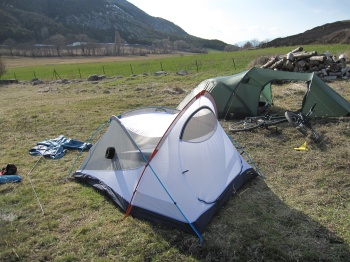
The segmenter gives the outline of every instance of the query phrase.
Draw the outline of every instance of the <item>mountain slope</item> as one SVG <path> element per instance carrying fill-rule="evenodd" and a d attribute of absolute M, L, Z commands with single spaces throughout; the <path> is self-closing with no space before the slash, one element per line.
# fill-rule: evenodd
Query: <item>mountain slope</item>
<path fill-rule="evenodd" d="M 227 44 L 219 40 L 207 40 L 190 35 L 181 28 L 173 23 L 164 19 L 151 16 L 125 0 L 9 0 L 0 0 L 0 44 L 6 43 L 49 43 L 49 38 L 57 34 L 65 36 L 66 42 L 71 43 L 77 41 L 96 41 L 102 43 L 115 41 L 115 32 L 118 31 L 122 39 L 131 44 L 141 44 L 150 45 L 157 40 L 169 39 L 170 41 L 183 40 L 193 47 L 202 47 L 223 50 Z M 350 20 L 346 20 L 323 25 L 299 34 L 283 38 L 277 38 L 260 46 L 264 48 L 269 47 L 303 45 L 318 43 L 330 44 L 337 43 L 350 44 Z"/>
<path fill-rule="evenodd" d="M 263 48 L 269 47 L 288 46 L 302 45 L 315 44 L 350 44 L 350 19 L 345 21 L 338 21 L 333 23 L 329 23 L 321 26 L 316 27 L 303 33 L 282 38 L 277 38 L 273 40 L 262 45 Z"/>
<path fill-rule="evenodd" d="M 130 44 L 136 43 L 141 44 L 151 44 L 154 40 L 167 39 L 171 41 L 180 40 L 184 40 L 192 44 L 197 44 L 202 46 L 223 49 L 226 44 L 221 41 L 211 41 L 192 36 L 173 23 L 164 19 L 151 16 L 127 1 L 123 0 L 63 0 L 59 1 L 55 0 L 0 0 L 0 39 L 0 43 L 10 38 L 14 40 L 18 43 L 22 43 L 31 41 L 38 43 L 45 42 L 51 36 L 57 34 L 64 35 L 68 41 L 74 41 L 74 36 L 80 35 L 84 35 L 99 42 L 114 42 L 115 31 L 119 32 L 120 36 Z"/>

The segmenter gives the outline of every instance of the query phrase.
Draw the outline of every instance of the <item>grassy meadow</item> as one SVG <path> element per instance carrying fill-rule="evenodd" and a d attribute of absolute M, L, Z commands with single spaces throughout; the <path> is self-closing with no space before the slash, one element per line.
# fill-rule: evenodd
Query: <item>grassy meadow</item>
<path fill-rule="evenodd" d="M 0 167 L 13 162 L 24 180 L 20 183 L 0 184 L 0 261 L 346 261 L 350 259 L 350 117 L 313 119 L 314 128 L 322 135 L 321 142 L 317 144 L 307 137 L 303 137 L 296 129 L 284 123 L 275 128 L 257 130 L 253 132 L 230 134 L 229 129 L 230 121 L 220 121 L 223 127 L 245 150 L 266 178 L 259 177 L 248 183 L 224 205 L 211 222 L 203 235 L 203 247 L 199 247 L 198 237 L 169 227 L 131 217 L 124 219 L 124 214 L 106 197 L 90 187 L 76 182 L 70 175 L 78 168 L 86 153 L 70 150 L 63 158 L 55 160 L 32 156 L 27 152 L 39 142 L 62 135 L 86 142 L 110 117 L 138 107 L 157 105 L 176 107 L 197 84 L 210 77 L 233 74 L 248 69 L 251 62 L 258 57 L 289 53 L 294 47 L 287 47 L 224 53 L 210 53 L 203 55 L 181 56 L 113 62 L 100 60 L 87 63 L 70 61 L 63 64 L 43 59 L 42 65 L 34 58 L 36 64 L 32 65 L 23 58 L 26 64 L 7 67 L 7 74 L 0 79 L 18 78 L 20 84 L 0 85 L 0 142 Z M 275 106 L 269 112 L 281 114 L 286 110 L 299 108 L 305 91 L 303 83 L 286 83 L 273 86 Z M 321 52 L 328 51 L 335 56 L 345 52 L 350 58 L 349 45 L 319 46 L 305 46 L 304 50 Z M 346 99 L 350 101 L 350 80 L 338 80 L 327 83 Z M 95 82 L 89 82 L 85 79 L 92 74 L 105 74 L 108 78 Z M 43 80 L 42 84 L 32 85 L 28 82 L 34 77 L 34 71 L 36 77 Z M 305 140 L 309 151 L 295 151 Z M 69 81 L 61 81 L 52 75 L 54 70 L 63 78 Z M 189 74 L 181 77 L 175 73 L 181 70 L 187 70 Z M 90 142 L 95 142 L 106 129 L 102 129 Z M 167 75 L 155 76 L 163 67 Z M 5 63 L 11 64 L 12 60 L 22 58 L 5 58 Z"/>
<path fill-rule="evenodd" d="M 218 52 L 210 51 L 206 54 L 193 55 L 175 54 L 168 57 L 167 55 L 157 56 L 136 57 L 130 58 L 130 56 L 122 57 L 115 57 L 114 61 L 109 57 L 97 57 L 93 58 L 89 57 L 67 57 L 63 59 L 47 58 L 46 59 L 31 57 L 24 60 L 20 63 L 21 59 L 13 58 L 4 58 L 5 64 L 7 64 L 7 73 L 0 79 L 16 79 L 29 81 L 34 78 L 45 80 L 74 79 L 86 79 L 90 74 L 105 75 L 108 77 L 119 76 L 127 77 L 134 74 L 138 75 L 143 73 L 152 74 L 158 71 L 175 72 L 185 70 L 193 74 L 200 73 L 200 79 L 220 75 L 229 75 L 249 69 L 249 63 L 258 57 L 269 57 L 273 55 L 281 55 L 286 54 L 297 47 L 281 47 L 275 48 L 261 49 L 237 52 Z M 322 53 L 327 51 L 334 55 L 338 56 L 343 53 L 350 58 L 350 45 L 336 45 L 330 46 L 314 45 L 303 46 L 304 51 L 315 51 Z"/>

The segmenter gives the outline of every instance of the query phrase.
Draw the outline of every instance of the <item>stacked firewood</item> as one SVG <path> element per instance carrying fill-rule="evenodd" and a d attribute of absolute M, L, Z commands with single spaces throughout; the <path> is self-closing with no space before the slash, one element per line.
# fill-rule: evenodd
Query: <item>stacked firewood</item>
<path fill-rule="evenodd" d="M 350 68 L 347 64 L 345 55 L 341 54 L 338 58 L 336 56 L 332 56 L 327 52 L 319 55 L 316 51 L 307 52 L 303 51 L 303 47 L 299 47 L 285 55 L 271 57 L 261 68 L 266 68 L 276 70 L 307 73 L 313 72 L 320 77 L 326 80 L 344 79 L 348 79 L 350 76 Z"/>

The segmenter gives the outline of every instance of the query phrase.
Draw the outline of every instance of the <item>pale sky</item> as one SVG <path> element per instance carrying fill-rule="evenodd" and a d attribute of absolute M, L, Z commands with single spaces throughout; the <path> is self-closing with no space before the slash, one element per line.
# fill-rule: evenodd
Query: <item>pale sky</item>
<path fill-rule="evenodd" d="M 228 44 L 235 44 L 255 39 L 259 41 L 272 40 L 279 37 L 284 37 L 301 33 L 318 26 L 344 20 L 350 20 L 350 0 L 127 0 L 151 16 L 163 18 L 179 26 L 188 33 L 195 36 L 207 39 L 217 39 L 225 42 Z"/>

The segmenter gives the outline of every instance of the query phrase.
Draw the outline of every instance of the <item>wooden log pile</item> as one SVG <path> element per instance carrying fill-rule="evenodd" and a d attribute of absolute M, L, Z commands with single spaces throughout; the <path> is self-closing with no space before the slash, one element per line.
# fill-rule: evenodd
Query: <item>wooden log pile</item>
<path fill-rule="evenodd" d="M 288 71 L 295 72 L 308 73 L 313 72 L 321 78 L 327 80 L 344 79 L 348 79 L 350 76 L 350 68 L 347 64 L 345 55 L 341 54 L 338 58 L 336 56 L 332 56 L 328 53 L 319 54 L 315 51 L 308 52 L 304 51 L 302 47 L 298 47 L 287 54 L 271 57 L 268 62 L 261 66 L 261 68 L 266 68 L 274 70 Z"/>

